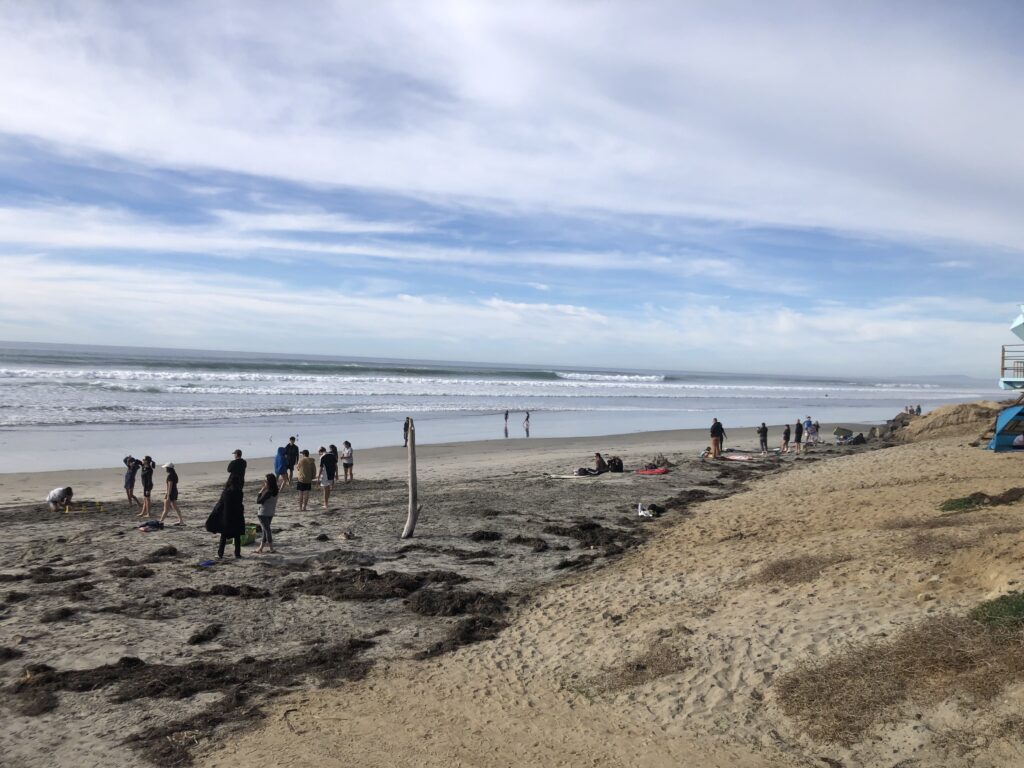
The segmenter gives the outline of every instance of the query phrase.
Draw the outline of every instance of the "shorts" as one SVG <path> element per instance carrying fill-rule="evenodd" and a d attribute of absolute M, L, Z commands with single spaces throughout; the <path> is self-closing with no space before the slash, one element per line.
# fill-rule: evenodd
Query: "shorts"
<path fill-rule="evenodd" d="M 135 483 L 134 481 L 133 481 L 129 483 L 125 483 L 124 488 L 127 491 L 134 491 Z"/>
<path fill-rule="evenodd" d="M 299 491 L 305 491 L 307 492 L 311 490 L 311 483 L 307 482 L 296 482 L 296 489 Z"/>
<path fill-rule="evenodd" d="M 143 494 L 145 498 L 150 498 L 152 489 L 152 487 L 148 487 L 150 488 L 144 488 L 143 490 Z"/>
<path fill-rule="evenodd" d="M 794 439 L 794 443 L 798 445 L 802 443 L 802 436 L 799 436 Z"/>
<path fill-rule="evenodd" d="M 347 468 L 350 469 L 354 466 L 354 462 L 346 462 L 348 463 L 343 463 L 343 468 Z"/>
<path fill-rule="evenodd" d="M 168 500 L 173 502 L 178 500 L 178 492 L 176 489 L 169 494 L 168 494 L 167 498 Z"/>
<path fill-rule="evenodd" d="M 332 488 L 335 482 L 334 478 L 325 478 L 320 481 L 320 486 L 323 488 Z"/>

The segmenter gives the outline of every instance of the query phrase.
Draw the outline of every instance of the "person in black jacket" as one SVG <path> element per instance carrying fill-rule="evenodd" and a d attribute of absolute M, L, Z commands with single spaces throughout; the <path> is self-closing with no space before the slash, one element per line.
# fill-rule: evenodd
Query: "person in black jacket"
<path fill-rule="evenodd" d="M 239 448 L 233 451 L 233 459 L 229 464 L 227 468 L 228 475 L 238 475 L 241 482 L 244 486 L 245 475 L 247 463 L 242 457 L 242 452 Z"/>
<path fill-rule="evenodd" d="M 763 421 L 760 426 L 756 431 L 759 440 L 761 455 L 766 456 L 768 452 L 768 429 Z"/>
<path fill-rule="evenodd" d="M 223 558 L 226 543 L 230 539 L 234 539 L 234 554 L 236 558 L 241 558 L 241 539 L 245 532 L 243 492 L 243 482 L 241 476 L 237 474 L 231 474 L 218 501 L 219 512 L 215 509 L 208 524 L 208 529 L 214 528 L 211 532 L 219 533 L 220 537 L 218 549 L 218 558 Z"/>

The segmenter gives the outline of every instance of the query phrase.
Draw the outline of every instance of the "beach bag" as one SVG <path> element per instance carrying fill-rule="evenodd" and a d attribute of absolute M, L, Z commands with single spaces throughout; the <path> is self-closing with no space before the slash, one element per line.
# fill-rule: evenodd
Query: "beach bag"
<path fill-rule="evenodd" d="M 259 526 L 252 524 L 247 524 L 245 527 L 245 533 L 240 538 L 239 545 L 243 546 L 254 544 L 256 535 L 259 530 Z"/>
<path fill-rule="evenodd" d="M 222 532 L 223 528 L 223 500 L 218 500 L 207 519 L 205 525 L 205 529 L 211 533 L 218 534 Z"/>
<path fill-rule="evenodd" d="M 610 472 L 617 473 L 622 473 L 624 470 L 623 462 L 620 457 L 616 456 L 608 457 L 607 463 Z"/>

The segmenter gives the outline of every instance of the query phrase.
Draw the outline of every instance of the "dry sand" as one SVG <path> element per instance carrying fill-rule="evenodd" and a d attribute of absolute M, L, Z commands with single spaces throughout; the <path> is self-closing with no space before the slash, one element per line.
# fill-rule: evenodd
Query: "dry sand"
<path fill-rule="evenodd" d="M 131 654 L 147 663 L 88 691 L 79 679 L 60 678 L 54 708 L 37 715 L 18 713 L 27 693 L 9 696 L 0 728 L 0 753 L 10 765 L 125 765 L 138 761 L 125 739 L 141 732 L 170 757 L 183 757 L 182 745 L 206 765 L 512 766 L 1019 765 L 1024 753 L 1012 725 L 1024 688 L 1013 682 L 981 706 L 954 691 L 937 702 L 900 701 L 858 742 L 843 744 L 812 740 L 780 707 L 775 683 L 806 659 L 832 659 L 852 640 L 893 636 L 922 618 L 965 609 L 1014 588 L 1019 577 L 1021 502 L 946 519 L 936 509 L 944 499 L 1021 485 L 1021 455 L 991 453 L 966 446 L 968 435 L 846 455 L 846 451 L 752 462 L 701 462 L 695 458 L 704 435 L 662 433 L 611 438 L 421 448 L 425 511 L 413 550 L 394 540 L 404 518 L 399 449 L 357 453 L 357 485 L 340 490 L 336 512 L 297 514 L 286 497 L 280 508 L 282 555 L 204 569 L 194 565 L 213 545 L 198 526 L 144 536 L 126 527 L 123 508 L 61 519 L 24 504 L 3 512 L 9 544 L 1 573 L 28 578 L 1 585 L 0 644 L 25 654 L 0 664 L 0 684 L 13 691 L 29 663 L 86 671 Z M 377 572 L 452 571 L 472 580 L 453 587 L 435 583 L 417 591 L 456 611 L 453 593 L 472 594 L 462 615 L 433 615 L 420 598 L 354 601 L 297 593 L 295 583 L 341 575 L 368 557 Z M 619 454 L 632 466 L 660 451 L 680 466 L 662 478 L 606 475 L 592 480 L 547 480 L 582 463 L 593 449 Z M 250 730 L 160 727 L 233 701 Z M 195 695 L 176 697 L 158 664 L 195 673 L 198 661 L 222 676 Z M 183 553 L 151 564 L 150 578 L 113 577 L 110 561 L 124 555 L 136 560 L 165 542 Z M 780 560 L 805 555 L 824 556 L 803 582 L 766 581 L 759 576 Z M 430 659 L 416 658 L 468 621 L 486 639 Z M 207 591 L 216 584 L 266 589 L 270 596 L 163 597 L 176 585 Z M 242 657 L 300 660 L 309 673 L 269 679 Z M 657 522 L 640 522 L 634 504 L 674 499 L 673 509 Z M 374 644 L 325 664 L 324 651 L 352 635 Z M 220 637 L 188 646 L 189 635 L 213 622 L 225 625 Z M 66 619 L 41 624 L 41 613 L 63 605 L 80 610 Z M 61 481 L 37 477 L 0 478 L 21 488 Z M 216 493 L 213 485 L 193 492 L 195 505 L 204 511 Z M 546 552 L 511 542 L 514 535 L 545 540 Z M 52 573 L 91 572 L 68 582 L 45 583 Z M 136 690 L 142 677 L 155 675 L 162 690 Z M 319 687 L 331 664 L 342 679 Z M 471 540 L 481 530 L 502 536 L 493 542 Z M 355 542 L 336 539 L 344 527 L 360 534 Z M 116 499 L 118 476 L 100 490 Z M 85 593 L 67 587 L 79 581 L 94 583 Z M 66 542 L 53 540 L 58 519 Z M 703 489 L 706 501 L 682 495 Z M 11 591 L 31 595 L 11 603 Z"/>

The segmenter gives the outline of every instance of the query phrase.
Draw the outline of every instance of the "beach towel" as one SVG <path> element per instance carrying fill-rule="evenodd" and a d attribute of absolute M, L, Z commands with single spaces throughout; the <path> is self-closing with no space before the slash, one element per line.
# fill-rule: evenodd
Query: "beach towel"
<path fill-rule="evenodd" d="M 669 469 L 663 468 L 657 468 L 653 469 L 643 469 L 637 470 L 636 474 L 650 476 L 659 475 L 663 475 L 668 474 Z"/>
<path fill-rule="evenodd" d="M 726 460 L 739 461 L 751 461 L 756 459 L 757 457 L 750 455 L 741 455 L 738 454 L 734 455 L 724 455 L 720 457 Z"/>

